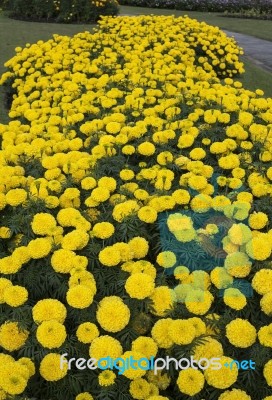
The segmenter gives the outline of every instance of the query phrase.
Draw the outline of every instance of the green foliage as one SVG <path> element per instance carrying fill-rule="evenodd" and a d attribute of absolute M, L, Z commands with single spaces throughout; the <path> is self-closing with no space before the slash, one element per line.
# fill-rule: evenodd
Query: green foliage
<path fill-rule="evenodd" d="M 69 23 L 75 22 L 77 23 L 96 22 L 101 15 L 114 15 L 118 14 L 118 4 L 117 0 L 28 0 L 27 2 L 23 0 L 2 0 L 3 5 L 9 12 L 11 17 L 20 19 L 24 19 L 34 21 L 62 22 Z"/>

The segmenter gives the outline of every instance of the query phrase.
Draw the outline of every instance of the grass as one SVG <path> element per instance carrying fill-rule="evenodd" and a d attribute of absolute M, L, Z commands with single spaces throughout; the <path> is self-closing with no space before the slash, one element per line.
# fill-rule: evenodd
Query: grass
<path fill-rule="evenodd" d="M 17 46 L 25 46 L 26 43 L 34 43 L 41 39 L 45 41 L 51 38 L 54 33 L 62 35 L 67 35 L 71 36 L 82 31 L 91 31 L 94 25 L 86 24 L 66 24 L 46 23 L 28 22 L 9 19 L 4 14 L 0 12 L 0 35 L 1 41 L 0 64 L 0 75 L 5 71 L 4 63 L 9 59 L 14 56 L 14 48 Z M 153 14 L 158 15 L 162 14 L 169 15 L 175 14 L 180 15 L 188 14 L 191 17 L 228 30 L 249 34 L 272 41 L 272 25 L 271 21 L 248 20 L 244 19 L 220 17 L 214 13 L 186 12 L 172 10 L 152 9 L 137 7 L 121 6 L 121 14 L 139 15 L 140 14 Z M 266 96 L 272 97 L 272 87 L 267 84 L 272 78 L 272 74 L 260 68 L 244 57 L 246 73 L 240 79 L 245 87 L 251 90 L 255 90 L 258 88 L 264 90 Z M 3 90 L 0 86 L 0 123 L 8 123 L 8 118 L 7 111 L 3 108 L 4 101 Z"/>

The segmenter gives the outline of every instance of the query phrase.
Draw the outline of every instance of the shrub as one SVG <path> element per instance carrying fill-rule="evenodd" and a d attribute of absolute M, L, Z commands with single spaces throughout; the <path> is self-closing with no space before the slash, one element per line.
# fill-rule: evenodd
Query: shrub
<path fill-rule="evenodd" d="M 2 398 L 20 395 L 45 400 L 140 399 L 155 400 L 182 399 L 196 394 L 197 398 L 260 399 L 269 395 L 271 383 L 271 342 L 272 282 L 271 257 L 272 219 L 271 198 L 272 188 L 271 145 L 272 99 L 262 98 L 262 91 L 251 92 L 230 77 L 243 72 L 243 65 L 239 60 L 241 49 L 219 29 L 187 18 L 145 16 L 139 17 L 102 18 L 99 29 L 93 34 L 85 32 L 72 37 L 54 35 L 51 40 L 16 49 L 16 55 L 5 64 L 8 70 L 2 77 L 0 83 L 15 89 L 7 126 L 0 124 L 0 207 L 1 211 L 0 242 L 0 347 L 0 393 Z M 131 358 L 172 357 L 193 359 L 220 357 L 222 370 L 175 370 L 154 372 L 131 368 L 118 375 L 118 367 L 104 371 L 102 363 L 96 370 L 61 367 L 60 354 L 76 358 Z M 239 371 L 236 362 L 246 357 L 256 362 L 257 380 L 248 380 L 256 371 Z M 227 390 L 234 384 L 238 389 Z"/>
<path fill-rule="evenodd" d="M 5 6 L 9 11 L 11 17 L 36 21 L 51 21 L 71 23 L 72 22 L 81 23 L 92 22 L 96 22 L 100 15 L 116 15 L 118 12 L 118 4 L 117 0 L 31 0 L 27 1 L 21 0 L 8 0 Z"/>

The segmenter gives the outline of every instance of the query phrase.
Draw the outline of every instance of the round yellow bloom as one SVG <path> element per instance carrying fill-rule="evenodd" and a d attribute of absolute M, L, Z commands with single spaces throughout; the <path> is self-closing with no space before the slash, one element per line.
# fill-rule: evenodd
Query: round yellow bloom
<path fill-rule="evenodd" d="M 258 271 L 255 274 L 252 280 L 252 286 L 255 291 L 259 294 L 263 295 L 271 291 L 272 285 L 272 270 L 263 268 Z"/>
<path fill-rule="evenodd" d="M 246 320 L 244 320 L 240 318 L 236 318 L 226 325 L 226 335 L 231 344 L 235 346 L 235 347 L 244 348 L 250 347 L 254 342 L 255 344 L 257 334 L 256 331 L 255 327 Z M 243 335 L 241 335 L 241 332 L 243 332 Z"/>
<path fill-rule="evenodd" d="M 90 343 L 96 338 L 99 336 L 99 331 L 97 327 L 94 323 L 88 322 L 84 322 L 78 326 L 76 333 L 76 335 L 79 341 L 83 343 Z"/>
<path fill-rule="evenodd" d="M 252 238 L 246 245 L 246 252 L 251 258 L 256 260 L 261 261 L 265 260 L 270 257 L 272 251 L 272 247 L 268 237 L 266 234 L 259 234 L 261 235 Z"/>
<path fill-rule="evenodd" d="M 146 156 L 150 156 L 154 154 L 156 149 L 153 143 L 149 142 L 144 142 L 140 144 L 137 149 L 139 153 L 140 154 Z"/>
<path fill-rule="evenodd" d="M 272 347 L 272 324 L 270 324 L 260 328 L 258 332 L 258 336 L 260 343 L 264 346 L 268 347 Z"/>
<path fill-rule="evenodd" d="M 169 334 L 169 325 L 173 320 L 169 318 L 165 318 L 167 319 L 161 319 L 156 322 L 153 327 L 151 331 L 151 335 L 154 340 L 157 344 L 159 348 L 170 348 L 174 343 Z"/>
<path fill-rule="evenodd" d="M 76 229 L 66 234 L 61 242 L 61 245 L 63 249 L 70 250 L 80 250 L 84 248 L 88 244 L 89 240 L 89 236 L 87 232 L 82 229 Z"/>
<path fill-rule="evenodd" d="M 65 307 L 59 300 L 49 298 L 51 299 L 47 299 L 39 300 L 32 309 L 32 312 L 33 320 L 38 324 L 44 321 L 56 320 L 57 321 L 61 323 L 63 323 L 66 317 L 67 313 L 67 311 Z"/>
<path fill-rule="evenodd" d="M 121 261 L 121 256 L 120 251 L 115 248 L 112 246 L 108 246 L 101 250 L 98 257 L 101 264 L 109 267 L 118 265 Z"/>
<path fill-rule="evenodd" d="M 52 243 L 50 239 L 46 238 L 40 238 L 30 241 L 27 247 L 30 257 L 34 259 L 37 259 L 45 257 L 49 254 L 52 248 Z"/>
<path fill-rule="evenodd" d="M 187 295 L 185 299 L 185 305 L 188 310 L 189 311 L 194 314 L 199 315 L 203 315 L 209 310 L 214 299 L 213 295 L 208 291 L 207 290 L 197 289 L 192 289 Z"/>
<path fill-rule="evenodd" d="M 98 337 L 93 340 L 90 346 L 89 353 L 90 357 L 95 359 L 98 360 L 101 358 L 108 357 L 108 356 L 114 358 L 114 359 L 119 357 L 122 355 L 123 351 L 121 344 L 118 340 L 112 337 L 107 335 L 103 335 Z M 106 362 L 107 361 L 105 361 L 104 366 Z"/>
<path fill-rule="evenodd" d="M 93 233 L 95 237 L 102 239 L 107 239 L 113 235 L 115 230 L 114 225 L 108 222 L 100 222 L 102 223 L 98 223 L 93 226 L 93 230 L 92 233 Z"/>
<path fill-rule="evenodd" d="M 147 206 L 143 206 L 145 207 L 140 208 L 137 215 L 140 220 L 147 223 L 153 223 L 157 220 L 157 216 L 158 216 L 157 212 L 153 207 Z"/>
<path fill-rule="evenodd" d="M 104 386 L 106 387 L 114 384 L 115 383 L 116 375 L 113 371 L 105 370 L 98 375 L 98 382 L 100 386 Z"/>
<path fill-rule="evenodd" d="M 132 350 L 133 351 L 141 353 L 147 358 L 155 357 L 158 351 L 158 347 L 156 343 L 151 337 L 139 336 L 138 338 L 133 341 L 131 346 Z"/>
<path fill-rule="evenodd" d="M 47 381 L 54 382 L 52 381 L 57 381 L 65 377 L 67 373 L 68 367 L 67 363 L 63 363 L 62 368 L 61 370 L 61 355 L 56 353 L 49 353 L 41 361 L 39 370 L 42 377 Z"/>
<path fill-rule="evenodd" d="M 27 198 L 27 192 L 23 189 L 12 189 L 8 191 L 8 192 L 5 199 L 7 204 L 11 206 L 15 207 L 25 202 Z"/>
<path fill-rule="evenodd" d="M 53 235 L 55 230 L 56 230 L 57 224 L 55 219 L 51 214 L 45 213 L 38 213 L 37 215 L 36 213 L 31 224 L 32 229 L 35 234 L 40 235 Z"/>
<path fill-rule="evenodd" d="M 90 393 L 86 392 L 83 392 L 79 394 L 75 397 L 75 400 L 94 400 L 92 395 Z"/>
<path fill-rule="evenodd" d="M 95 293 L 94 289 L 91 287 L 83 284 L 79 284 L 69 288 L 66 295 L 66 298 L 69 305 L 74 308 L 83 309 L 88 307 L 92 304 Z"/>
<path fill-rule="evenodd" d="M 176 300 L 176 297 L 174 291 L 172 290 L 167 286 L 159 286 L 154 289 L 154 291 L 150 297 L 150 298 L 153 302 L 151 312 L 156 315 L 159 316 L 164 316 L 167 312 L 168 311 L 172 309 Z"/>
<path fill-rule="evenodd" d="M 103 298 L 98 305 L 96 316 L 98 322 L 103 329 L 109 332 L 118 332 L 124 328 L 128 323 L 130 319 L 130 310 L 128 306 L 124 303 L 120 297 L 116 296 L 109 296 Z"/>
<path fill-rule="evenodd" d="M 266 315 L 271 316 L 272 314 L 272 291 L 268 291 L 263 297 L 260 302 L 260 305 L 262 310 Z"/>
<path fill-rule="evenodd" d="M 3 296 L 5 302 L 12 307 L 17 307 L 22 305 L 27 301 L 28 297 L 28 292 L 26 288 L 18 285 L 14 285 L 16 286 L 10 286 L 5 289 Z"/>
<path fill-rule="evenodd" d="M 272 386 L 272 360 L 269 360 L 265 365 L 264 367 L 263 374 L 266 381 L 269 386 Z"/>
<path fill-rule="evenodd" d="M 21 330 L 17 322 L 6 322 L 0 326 L 0 346 L 1 346 L 6 350 L 10 351 L 14 351 L 20 349 L 25 343 L 28 337 L 29 333 L 29 332 L 25 330 Z"/>
<path fill-rule="evenodd" d="M 239 389 L 231 389 L 233 390 L 223 392 L 219 397 L 218 400 L 238 400 L 236 399 L 243 400 L 249 400 L 253 399 L 244 391 Z"/>
<path fill-rule="evenodd" d="M 170 337 L 174 343 L 180 345 L 184 345 L 188 344 L 192 342 L 196 335 L 196 331 L 193 325 L 190 321 L 186 320 L 178 319 L 171 322 L 168 331 L 168 333 Z M 182 335 L 180 334 L 182 331 Z"/>
<path fill-rule="evenodd" d="M 204 372 L 204 376 L 208 385 L 212 386 L 218 389 L 225 389 L 229 387 L 234 383 L 236 382 L 238 375 L 238 368 L 235 362 L 233 363 L 232 364 L 233 360 L 229 357 L 222 356 L 220 360 L 220 362 L 222 366 L 223 367 L 218 370 L 206 369 Z M 230 363 L 232 366 L 232 368 L 229 368 Z"/>
<path fill-rule="evenodd" d="M 152 295 L 153 292 L 155 288 L 155 283 L 153 277 L 147 274 L 143 273 L 133 273 L 127 280 L 125 285 L 125 289 L 131 298 L 135 298 L 141 300 L 151 295 Z"/>
<path fill-rule="evenodd" d="M 150 395 L 151 388 L 150 383 L 148 383 L 145 379 L 141 378 L 138 378 L 130 382 L 130 384 L 129 391 L 133 399 L 140 400 L 150 398 L 149 393 Z"/>
<path fill-rule="evenodd" d="M 145 238 L 137 236 L 130 240 L 128 243 L 131 249 L 134 254 L 134 256 L 133 258 L 139 259 L 144 258 L 147 254 L 149 249 L 149 245 L 147 240 Z"/>
<path fill-rule="evenodd" d="M 156 260 L 158 264 L 164 268 L 170 268 L 174 266 L 176 262 L 176 257 L 174 253 L 170 251 L 164 251 L 160 253 L 159 254 Z"/>
<path fill-rule="evenodd" d="M 145 375 L 146 371 L 146 369 L 142 368 L 144 369 L 139 368 L 135 369 L 131 367 L 129 368 L 127 368 L 122 375 L 131 380 L 133 380 L 139 378 L 140 378 Z M 134 360 L 139 360 L 145 356 L 141 353 L 134 351 L 126 351 L 122 356 L 123 360 L 130 359 L 128 358 L 133 357 Z M 142 366 L 147 366 L 147 364 L 145 364 L 141 363 Z"/>
<path fill-rule="evenodd" d="M 43 347 L 51 349 L 60 347 L 64 342 L 66 339 L 66 331 L 65 326 L 57 321 L 53 320 L 49 321 L 45 321 L 41 323 L 38 327 L 36 332 L 36 336 L 38 341 Z"/>
<path fill-rule="evenodd" d="M 188 368 L 183 370 L 179 372 L 179 375 L 177 380 L 177 384 L 180 391 L 185 394 L 191 396 L 193 396 L 198 393 L 203 389 L 205 381 L 204 376 L 199 370 L 191 368 Z"/>
<path fill-rule="evenodd" d="M 240 252 L 235 252 L 228 255 L 227 256 L 225 260 L 224 266 L 229 274 L 235 277 L 240 278 L 246 277 L 249 273 L 250 272 L 252 263 L 250 261 L 247 255 L 247 254 Z"/>
<path fill-rule="evenodd" d="M 7 288 L 12 286 L 12 282 L 8 279 L 4 278 L 0 278 L 0 304 L 3 304 L 5 302 L 4 297 L 4 293 Z"/>
<path fill-rule="evenodd" d="M 27 385 L 28 373 L 27 369 L 24 365 L 20 365 L 19 363 L 9 361 L 1 366 L 0 383 L 1 390 L 3 389 L 6 394 L 12 396 L 17 395 L 23 393 Z M 10 397 L 10 396 L 6 397 L 6 395 L 4 395 L 3 399 Z M 2 394 L 0 389 L 0 396 Z"/>
<path fill-rule="evenodd" d="M 247 302 L 246 297 L 239 289 L 233 288 L 229 288 L 225 290 L 224 293 L 223 299 L 225 304 L 231 308 L 236 310 L 240 310 L 244 308 L 246 306 Z"/>
<path fill-rule="evenodd" d="M 268 217 L 265 213 L 261 212 L 255 212 L 251 214 L 250 213 L 248 222 L 250 227 L 257 230 L 264 228 L 268 221 Z"/>

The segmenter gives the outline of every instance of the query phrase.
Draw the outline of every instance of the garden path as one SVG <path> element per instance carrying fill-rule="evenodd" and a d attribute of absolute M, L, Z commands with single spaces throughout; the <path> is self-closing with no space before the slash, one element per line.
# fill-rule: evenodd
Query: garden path
<path fill-rule="evenodd" d="M 234 32 L 229 31 L 225 30 L 223 31 L 229 36 L 233 36 L 238 43 L 244 50 L 245 55 L 253 62 L 260 67 L 269 71 L 272 72 L 272 41 L 268 41 L 251 36 Z"/>

